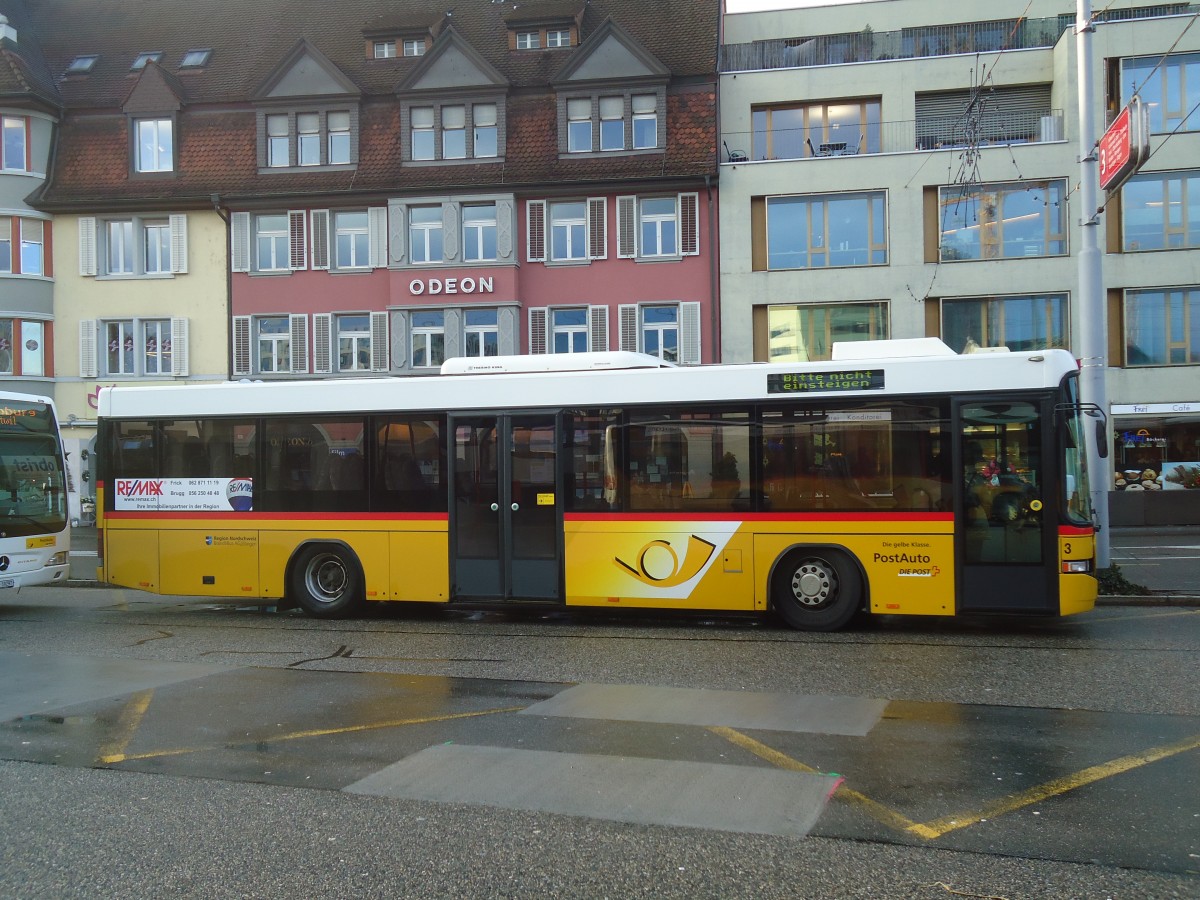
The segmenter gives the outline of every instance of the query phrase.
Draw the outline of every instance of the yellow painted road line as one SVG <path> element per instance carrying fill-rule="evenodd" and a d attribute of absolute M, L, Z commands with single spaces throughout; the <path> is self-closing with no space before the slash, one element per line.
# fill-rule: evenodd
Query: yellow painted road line
<path fill-rule="evenodd" d="M 232 748 L 245 743 L 276 742 L 315 737 L 345 734 L 390 728 L 433 723 L 520 711 L 524 706 L 509 707 L 444 715 L 395 720 L 336 728 L 306 730 L 286 734 L 249 737 L 244 741 L 230 741 L 219 745 L 168 749 L 137 754 L 127 754 L 118 751 L 99 756 L 98 762 L 106 764 L 181 755 L 212 750 Z M 121 749 L 129 742 L 127 737 Z"/>
<path fill-rule="evenodd" d="M 843 781 L 832 795 L 861 809 L 873 818 L 898 831 L 908 832 L 932 839 L 938 835 L 934 833 L 924 834 L 924 826 L 909 819 L 892 809 L 858 792 L 848 788 Z M 733 729 L 721 726 L 712 726 L 709 730 L 780 768 L 811 774 L 829 774 L 820 772 Z"/>
<path fill-rule="evenodd" d="M 1200 734 L 1175 743 L 1130 755 L 1079 771 L 997 800 L 976 811 L 947 816 L 925 823 L 915 822 L 896 811 L 842 784 L 832 795 L 857 807 L 878 821 L 896 830 L 932 840 L 951 832 L 1099 781 L 1169 757 L 1200 748 Z M 733 729 L 710 726 L 709 730 L 780 768 L 819 775 L 818 771 Z"/>
<path fill-rule="evenodd" d="M 134 694 L 122 710 L 117 720 L 117 730 L 113 738 L 101 747 L 96 761 L 102 763 L 111 757 L 121 757 L 140 725 L 153 697 L 154 690 L 150 689 Z"/>
<path fill-rule="evenodd" d="M 1181 741 L 1093 766 L 1000 799 L 975 812 L 966 812 L 941 818 L 924 824 L 921 828 L 933 832 L 935 838 L 955 830 L 975 824 L 984 819 L 996 817 L 1067 792 L 1169 757 L 1200 748 L 1200 735 L 1194 735 Z"/>

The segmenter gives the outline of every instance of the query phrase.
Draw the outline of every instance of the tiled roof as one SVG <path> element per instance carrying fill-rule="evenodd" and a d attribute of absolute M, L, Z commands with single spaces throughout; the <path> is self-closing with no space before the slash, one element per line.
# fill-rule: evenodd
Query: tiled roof
<path fill-rule="evenodd" d="M 513 3 L 458 3 L 451 18 L 455 31 L 508 81 L 506 155 L 499 162 L 401 166 L 399 109 L 396 87 L 422 58 L 366 59 L 362 29 L 382 22 L 439 22 L 447 3 L 427 0 L 278 0 L 256 4 L 238 0 L 198 0 L 190 4 L 164 2 L 153 20 L 124 4 L 110 6 L 107 20 L 84 14 L 96 0 L 40 0 L 30 11 L 40 32 L 47 33 L 45 52 L 53 71 L 61 73 L 77 54 L 99 53 L 92 75 L 58 79 L 66 107 L 55 169 L 35 204 L 52 210 L 110 203 L 208 205 L 214 192 L 231 202 L 313 194 L 303 202 L 335 202 L 340 194 L 392 196 L 459 189 L 543 189 L 547 183 L 583 185 L 702 177 L 716 172 L 716 29 L 718 0 L 589 0 L 581 28 L 583 42 L 610 17 L 669 69 L 666 152 L 559 158 L 553 80 L 578 50 L 509 51 L 504 15 L 512 11 Z M 306 40 L 363 90 L 359 127 L 359 159 L 354 171 L 258 171 L 256 117 L 252 96 L 301 40 Z M 138 51 L 163 50 L 160 67 L 187 102 L 178 115 L 178 173 L 168 177 L 137 177 L 129 174 L 129 119 L 119 109 L 140 76 L 128 70 Z M 212 61 L 198 73 L 177 69 L 185 50 L 212 46 Z M 543 6 L 574 8 L 576 4 L 552 0 Z"/>
<path fill-rule="evenodd" d="M 0 0 L 0 15 L 5 16 L 9 24 L 17 33 L 16 44 L 7 41 L 0 43 L 0 97 L 38 101 L 53 107 L 60 106 L 61 100 L 41 49 L 36 30 L 31 26 L 25 0 Z"/>

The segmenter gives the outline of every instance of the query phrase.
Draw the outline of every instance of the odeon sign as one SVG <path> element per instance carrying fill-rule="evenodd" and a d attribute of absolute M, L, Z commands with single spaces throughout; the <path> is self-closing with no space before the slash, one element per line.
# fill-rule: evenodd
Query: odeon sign
<path fill-rule="evenodd" d="M 494 276 L 481 276 L 477 278 L 467 276 L 460 278 L 442 278 L 412 279 L 409 284 L 410 293 L 414 295 L 467 294 L 490 293 L 494 292 Z"/>

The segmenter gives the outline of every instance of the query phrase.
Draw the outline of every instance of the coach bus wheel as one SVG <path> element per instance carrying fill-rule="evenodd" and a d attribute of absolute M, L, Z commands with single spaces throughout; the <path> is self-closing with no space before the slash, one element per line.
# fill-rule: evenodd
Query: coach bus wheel
<path fill-rule="evenodd" d="M 847 557 L 835 551 L 809 549 L 794 552 L 780 562 L 773 577 L 773 600 L 775 609 L 792 628 L 811 631 L 835 631 L 847 625 L 857 612 L 861 602 L 862 592 L 861 578 L 857 569 Z"/>
<path fill-rule="evenodd" d="M 348 549 L 328 545 L 314 545 L 303 550 L 293 566 L 291 580 L 291 595 L 305 612 L 316 617 L 325 618 L 345 617 L 357 611 L 362 601 L 362 575 L 357 561 Z"/>

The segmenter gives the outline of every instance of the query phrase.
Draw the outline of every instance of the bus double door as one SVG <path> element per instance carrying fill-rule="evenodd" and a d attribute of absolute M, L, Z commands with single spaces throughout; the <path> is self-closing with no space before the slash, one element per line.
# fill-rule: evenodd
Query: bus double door
<path fill-rule="evenodd" d="M 1051 401 L 1037 396 L 1028 398 L 989 398 L 955 400 L 954 407 L 957 439 L 956 458 L 961 479 L 956 498 L 959 612 L 1057 613 L 1059 606 L 1057 570 L 1057 528 L 1059 505 L 1055 488 L 1058 462 L 1054 454 L 1054 415 Z"/>
<path fill-rule="evenodd" d="M 556 416 L 543 413 L 461 414 L 450 417 L 452 431 L 450 530 L 452 600 L 462 601 L 561 600 L 563 541 L 557 471 L 558 451 Z"/>

